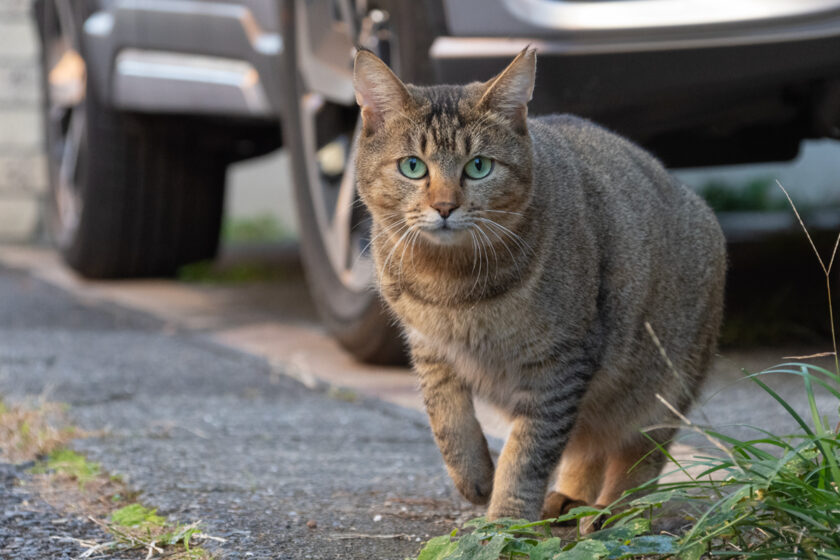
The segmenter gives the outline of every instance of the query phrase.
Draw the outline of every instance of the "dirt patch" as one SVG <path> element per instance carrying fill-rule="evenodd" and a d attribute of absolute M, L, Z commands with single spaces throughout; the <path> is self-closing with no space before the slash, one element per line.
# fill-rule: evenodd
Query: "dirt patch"
<path fill-rule="evenodd" d="M 84 535 L 47 535 L 50 540 L 58 540 L 78 546 L 78 558 L 101 557 L 102 553 L 114 558 L 159 558 L 203 560 L 213 558 L 211 553 L 197 546 L 201 542 L 221 543 L 225 541 L 203 533 L 198 522 L 187 524 L 171 523 L 137 501 L 138 495 L 119 478 L 103 471 L 100 466 L 66 447 L 72 439 L 91 435 L 70 425 L 66 415 L 67 406 L 40 399 L 10 405 L 0 401 L 0 464 L 33 465 L 25 473 L 18 465 L 14 485 L 31 499 L 18 500 L 20 515 L 38 514 L 51 516 L 50 523 L 58 528 L 71 522 L 97 525 L 101 531 L 99 538 L 92 538 L 89 528 Z"/>

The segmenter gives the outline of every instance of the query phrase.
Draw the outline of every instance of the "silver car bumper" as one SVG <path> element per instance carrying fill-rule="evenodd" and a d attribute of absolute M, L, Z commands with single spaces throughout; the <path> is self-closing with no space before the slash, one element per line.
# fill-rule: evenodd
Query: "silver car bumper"
<path fill-rule="evenodd" d="M 88 58 L 89 84 L 101 99 L 117 109 L 167 113 L 189 113 L 257 117 L 269 117 L 280 114 L 283 106 L 282 69 L 283 39 L 279 31 L 280 21 L 276 3 L 263 0 L 242 0 L 235 2 L 188 0 L 114 0 L 106 3 L 86 20 L 83 27 L 84 50 Z"/>
<path fill-rule="evenodd" d="M 590 52 L 716 47 L 811 38 L 840 33 L 840 0 L 608 0 L 604 1 L 562 0 L 443 0 L 450 34 L 454 37 L 520 37 L 535 40 L 551 50 Z M 446 50 L 441 44 L 437 51 Z"/>

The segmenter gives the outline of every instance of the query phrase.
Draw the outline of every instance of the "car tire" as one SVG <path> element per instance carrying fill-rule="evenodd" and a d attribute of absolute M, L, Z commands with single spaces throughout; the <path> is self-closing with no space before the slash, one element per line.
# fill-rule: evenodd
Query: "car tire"
<path fill-rule="evenodd" d="M 212 140 L 213 134 L 202 121 L 179 117 L 130 114 L 112 110 L 98 99 L 95 89 L 86 85 L 85 55 L 78 29 L 93 9 L 90 2 L 65 3 L 61 0 L 39 0 L 35 5 L 42 47 L 45 134 L 50 187 L 47 223 L 49 233 L 66 263 L 83 276 L 93 278 L 118 278 L 172 275 L 184 264 L 216 256 L 223 209 L 224 185 L 227 162 L 203 142 Z"/>
<path fill-rule="evenodd" d="M 312 101 L 313 93 L 306 83 L 299 35 L 304 28 L 297 10 L 314 10 L 319 2 L 297 2 L 290 0 L 285 5 L 283 34 L 286 39 L 286 80 L 289 98 L 298 101 L 290 106 L 284 120 L 284 137 L 291 153 L 300 226 L 302 257 L 311 294 L 326 326 L 343 347 L 361 361 L 383 364 L 401 364 L 406 362 L 406 348 L 395 323 L 373 286 L 373 270 L 369 255 L 365 251 L 370 239 L 364 232 L 368 217 L 357 196 L 333 195 L 349 217 L 344 233 L 351 241 L 345 243 L 351 248 L 346 270 L 342 270 L 334 255 L 330 255 L 332 241 L 318 207 L 329 194 L 323 195 L 316 190 L 323 175 L 313 171 L 313 159 L 322 143 L 313 140 L 314 147 L 306 145 L 309 139 L 332 127 L 344 128 L 344 163 L 352 162 L 353 129 L 358 117 L 358 109 L 351 98 L 338 103 L 325 102 L 319 95 L 319 116 L 324 122 L 308 123 L 306 100 Z M 407 7 L 399 2 L 379 2 L 382 12 L 393 14 L 391 34 L 399 38 L 399 49 L 394 55 L 396 65 L 410 69 L 405 75 L 411 80 L 427 81 L 428 68 L 413 65 L 413 61 L 426 61 L 432 30 L 425 18 L 419 23 L 410 19 L 407 12 L 419 13 L 428 2 Z M 353 51 L 351 46 L 360 42 L 358 35 L 347 40 L 347 68 L 351 68 Z M 367 277 L 348 279 L 359 276 L 357 266 L 360 261 L 368 266 Z M 306 15 L 313 19 L 331 17 L 331 11 Z"/>

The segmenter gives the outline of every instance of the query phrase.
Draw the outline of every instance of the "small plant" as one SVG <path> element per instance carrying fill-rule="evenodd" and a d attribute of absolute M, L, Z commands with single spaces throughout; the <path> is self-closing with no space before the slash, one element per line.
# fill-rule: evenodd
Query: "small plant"
<path fill-rule="evenodd" d="M 44 474 L 50 471 L 70 477 L 77 481 L 81 487 L 101 474 L 100 464 L 88 461 L 86 457 L 72 450 L 65 448 L 60 448 L 51 452 L 46 460 L 38 463 L 30 470 L 35 474 Z"/>
<path fill-rule="evenodd" d="M 198 522 L 185 525 L 168 523 L 166 519 L 158 515 L 156 510 L 147 508 L 141 504 L 135 503 L 111 512 L 110 521 L 91 519 L 113 537 L 113 541 L 91 546 L 80 558 L 86 558 L 104 551 L 121 551 L 138 549 L 147 551 L 147 558 L 164 557 L 178 559 L 188 558 L 193 559 L 206 559 L 211 557 L 203 548 L 193 547 L 194 541 L 211 539 L 224 542 L 222 540 L 203 533 Z"/>
<path fill-rule="evenodd" d="M 287 278 L 289 273 L 286 269 L 275 264 L 260 262 L 245 262 L 222 266 L 210 261 L 201 261 L 185 265 L 178 269 L 177 276 L 180 281 L 189 283 L 208 284 L 235 284 L 280 281 Z"/>
<path fill-rule="evenodd" d="M 794 419 L 803 431 L 789 436 L 777 436 L 755 428 L 758 438 L 744 441 L 692 424 L 721 449 L 721 455 L 698 457 L 684 464 L 670 457 L 676 469 L 685 473 L 702 471 L 684 482 L 661 484 L 656 492 L 634 498 L 633 492 L 606 509 L 576 508 L 561 518 L 530 523 L 512 520 L 487 521 L 477 518 L 463 527 L 471 531 L 459 536 L 459 531 L 429 540 L 416 560 L 524 558 L 546 560 L 676 556 L 686 560 L 694 560 L 707 553 L 719 557 L 760 558 L 840 558 L 840 440 L 836 421 L 819 416 L 813 387 L 820 386 L 840 400 L 840 376 L 824 368 L 802 363 L 785 364 L 748 376 Z M 781 374 L 801 376 L 811 409 L 810 425 L 761 378 Z M 605 517 L 604 529 L 585 536 L 575 534 L 564 539 L 553 535 L 549 523 L 575 521 L 598 515 Z M 680 535 L 650 532 L 660 519 L 664 505 L 673 510 L 677 503 L 688 528 Z"/>
<path fill-rule="evenodd" d="M 660 502 L 656 496 L 652 502 L 642 498 L 631 503 L 631 507 L 611 527 L 592 533 L 585 538 L 577 537 L 566 539 L 553 536 L 550 526 L 551 522 L 575 521 L 598 515 L 609 515 L 609 511 L 585 507 L 575 508 L 567 514 L 557 519 L 534 522 L 506 519 L 489 522 L 482 517 L 466 523 L 464 527 L 473 530 L 458 538 L 458 529 L 447 535 L 431 539 L 419 554 L 417 560 L 470 559 L 490 560 L 521 558 L 528 558 L 533 560 L 606 558 L 613 559 L 635 556 L 650 556 L 673 555 L 679 551 L 677 539 L 671 535 L 650 535 L 650 520 L 638 516 Z"/>
<path fill-rule="evenodd" d="M 710 180 L 699 188 L 699 193 L 716 212 L 733 211 L 779 211 L 787 208 L 784 198 L 773 197 L 774 183 L 772 178 L 761 177 L 749 180 L 741 184 L 734 184 L 720 180 Z"/>
<path fill-rule="evenodd" d="M 290 234 L 277 218 L 270 214 L 264 214 L 248 218 L 224 219 L 221 236 L 224 242 L 231 243 L 248 243 L 276 241 L 291 238 Z"/>
<path fill-rule="evenodd" d="M 76 429 L 61 426 L 65 423 L 65 406 L 57 403 L 47 402 L 42 399 L 28 402 L 9 404 L 0 399 L 0 460 L 16 463 L 30 461 L 47 455 L 74 437 L 79 435 Z"/>
<path fill-rule="evenodd" d="M 165 524 L 165 519 L 157 514 L 157 509 L 149 509 L 138 503 L 134 503 L 112 512 L 111 519 L 117 525 L 128 528 L 140 526 L 151 526 L 160 527 Z"/>
<path fill-rule="evenodd" d="M 137 493 L 130 490 L 119 476 L 108 475 L 99 464 L 64 446 L 71 439 L 88 434 L 69 425 L 65 416 L 67 406 L 42 400 L 9 405 L 0 399 L 0 460 L 24 462 L 38 460 L 31 469 L 32 480 L 27 482 L 35 493 L 65 513 L 84 516 L 101 527 L 110 536 L 109 542 L 99 543 L 86 540 L 77 540 L 78 544 L 86 549 L 78 558 L 100 558 L 104 552 L 143 550 L 146 558 L 196 559 L 204 560 L 212 557 L 207 551 L 194 545 L 211 540 L 223 542 L 223 539 L 204 534 L 198 522 L 186 525 L 170 523 L 154 510 L 136 502 Z"/>

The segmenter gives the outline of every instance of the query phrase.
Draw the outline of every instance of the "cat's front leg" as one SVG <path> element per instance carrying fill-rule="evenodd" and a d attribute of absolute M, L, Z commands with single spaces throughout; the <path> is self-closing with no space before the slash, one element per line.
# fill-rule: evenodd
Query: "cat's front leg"
<path fill-rule="evenodd" d="M 453 367 L 433 353 L 414 348 L 412 354 L 415 370 L 419 376 L 425 405 L 436 442 L 441 452 L 449 474 L 459 492 L 469 501 L 476 504 L 485 504 L 490 498 L 493 487 L 494 468 L 485 438 L 476 417 L 470 388 L 456 376 Z"/>
<path fill-rule="evenodd" d="M 578 406 L 585 386 L 580 382 L 572 382 L 541 391 L 530 391 L 526 396 L 522 396 L 514 409 L 512 430 L 502 451 L 495 475 L 494 490 L 488 512 L 488 519 L 509 518 L 539 520 L 550 478 L 560 459 L 577 415 Z"/>

